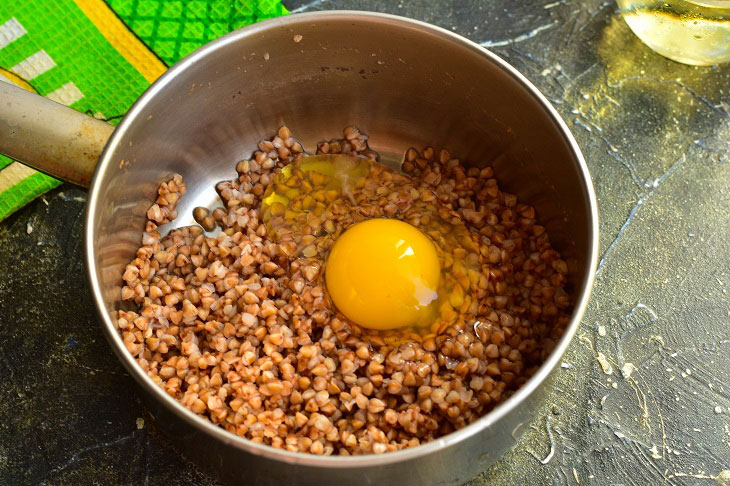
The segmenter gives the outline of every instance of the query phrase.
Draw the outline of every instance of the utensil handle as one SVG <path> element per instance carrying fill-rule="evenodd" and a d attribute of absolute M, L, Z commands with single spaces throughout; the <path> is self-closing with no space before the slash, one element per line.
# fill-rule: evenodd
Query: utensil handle
<path fill-rule="evenodd" d="M 0 153 L 59 179 L 85 187 L 89 186 L 97 161 L 114 129 L 111 125 L 82 114 L 72 109 L 5 82 L 0 82 Z"/>

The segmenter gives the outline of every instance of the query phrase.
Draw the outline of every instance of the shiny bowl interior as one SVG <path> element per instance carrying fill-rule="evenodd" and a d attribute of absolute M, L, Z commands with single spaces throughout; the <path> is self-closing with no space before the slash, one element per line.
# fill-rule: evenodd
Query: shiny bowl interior
<path fill-rule="evenodd" d="M 348 482 L 355 476 L 364 482 L 388 480 L 411 484 L 463 482 L 485 468 L 515 442 L 540 401 L 544 383 L 563 354 L 582 317 L 593 280 L 597 249 L 597 211 L 591 181 L 578 147 L 557 113 L 527 80 L 493 54 L 459 36 L 427 24 L 391 16 L 358 12 L 331 12 L 291 16 L 264 22 L 228 35 L 200 49 L 168 71 L 137 102 L 118 127 L 103 154 L 92 183 L 87 210 L 86 247 L 90 284 L 107 337 L 122 362 L 141 386 L 161 424 L 179 436 L 178 444 L 188 455 L 213 468 L 228 481 L 274 482 L 294 478 L 303 485 L 326 478 L 333 483 Z M 474 424 L 431 443 L 407 450 L 377 456 L 325 457 L 283 452 L 236 437 L 187 411 L 144 375 L 126 350 L 114 326 L 115 310 L 119 304 L 121 275 L 139 245 L 146 211 L 160 182 L 179 172 L 189 188 L 178 209 L 184 215 L 197 205 L 209 205 L 204 188 L 235 176 L 235 162 L 250 155 L 260 139 L 270 136 L 285 123 L 307 150 L 313 150 L 317 141 L 340 135 L 342 128 L 354 124 L 370 136 L 370 145 L 386 161 L 399 163 L 408 147 L 441 146 L 470 164 L 493 166 L 500 186 L 536 208 L 539 222 L 546 226 L 554 246 L 564 254 L 569 264 L 569 287 L 575 302 L 574 318 L 554 353 L 531 380 L 507 401 Z"/>

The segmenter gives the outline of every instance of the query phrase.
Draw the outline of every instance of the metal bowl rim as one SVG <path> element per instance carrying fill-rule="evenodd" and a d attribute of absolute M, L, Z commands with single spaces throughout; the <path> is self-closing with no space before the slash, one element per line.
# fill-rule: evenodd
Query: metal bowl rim
<path fill-rule="evenodd" d="M 174 65 L 152 84 L 132 106 L 114 132 L 100 158 L 90 186 L 85 218 L 84 245 L 87 273 L 96 309 L 102 321 L 107 340 L 127 370 L 140 385 L 180 419 L 222 442 L 249 453 L 288 463 L 316 467 L 350 468 L 363 467 L 376 467 L 409 460 L 435 453 L 442 449 L 463 441 L 495 423 L 518 406 L 545 381 L 561 359 L 578 328 L 585 311 L 594 282 L 598 251 L 598 215 L 596 198 L 588 169 L 580 149 L 564 121 L 544 96 L 518 71 L 493 53 L 460 35 L 427 23 L 394 15 L 360 11 L 337 10 L 297 14 L 268 20 L 234 31 L 201 47 Z M 95 264 L 93 231 L 102 175 L 114 167 L 112 154 L 126 133 L 151 100 L 171 81 L 199 60 L 216 50 L 251 36 L 263 33 L 272 28 L 310 23 L 314 21 L 350 21 L 392 25 L 407 29 L 415 29 L 437 36 L 454 47 L 470 50 L 502 70 L 531 94 L 546 112 L 564 139 L 578 165 L 590 212 L 588 265 L 581 279 L 582 283 L 569 325 L 552 353 L 535 374 L 508 399 L 472 424 L 433 441 L 415 447 L 389 453 L 354 456 L 319 456 L 312 454 L 291 452 L 256 443 L 228 432 L 188 410 L 156 384 L 145 374 L 126 349 L 113 321 L 105 306 Z"/>

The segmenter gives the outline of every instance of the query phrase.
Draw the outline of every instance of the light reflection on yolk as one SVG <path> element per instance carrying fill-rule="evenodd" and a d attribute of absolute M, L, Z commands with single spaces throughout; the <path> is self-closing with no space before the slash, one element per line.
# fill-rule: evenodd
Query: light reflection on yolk
<path fill-rule="evenodd" d="M 327 263 L 325 276 L 328 291 L 337 308 L 349 319 L 363 327 L 379 330 L 393 329 L 420 323 L 427 319 L 429 305 L 436 300 L 440 274 L 439 260 L 434 244 L 416 228 L 402 221 L 391 219 L 371 219 L 352 226 L 339 237 L 332 248 Z"/>

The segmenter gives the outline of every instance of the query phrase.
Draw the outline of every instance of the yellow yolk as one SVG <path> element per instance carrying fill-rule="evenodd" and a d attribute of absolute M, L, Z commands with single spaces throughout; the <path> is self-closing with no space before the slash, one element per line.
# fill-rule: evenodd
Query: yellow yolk
<path fill-rule="evenodd" d="M 429 304 L 436 300 L 440 274 L 439 260 L 434 244 L 416 228 L 402 221 L 391 219 L 372 219 L 354 225 L 345 231 L 336 241 L 331 250 L 327 263 L 325 276 L 328 291 L 335 305 L 347 318 L 363 327 L 379 330 L 393 329 L 416 324 L 423 320 L 426 315 Z"/>

